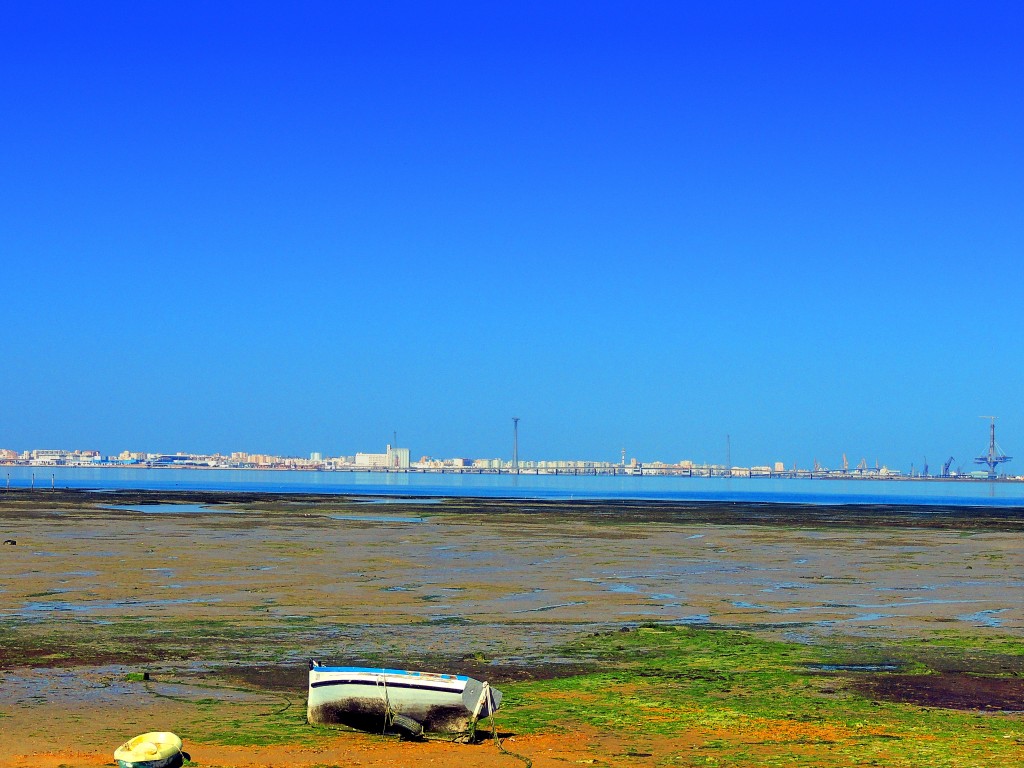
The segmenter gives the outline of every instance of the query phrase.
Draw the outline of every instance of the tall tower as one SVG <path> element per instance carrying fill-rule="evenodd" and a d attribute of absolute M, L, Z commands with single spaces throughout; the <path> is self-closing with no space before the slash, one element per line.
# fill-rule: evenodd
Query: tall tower
<path fill-rule="evenodd" d="M 513 471 L 518 474 L 519 465 L 518 460 L 518 423 L 520 419 L 519 417 L 512 417 L 514 432 L 513 459 Z"/>
<path fill-rule="evenodd" d="M 996 479 L 997 475 L 997 466 L 1001 463 L 1010 461 L 1012 457 L 1004 455 L 1001 449 L 996 442 L 995 433 L 995 416 L 983 416 L 979 418 L 986 418 L 990 419 L 990 439 L 987 453 L 980 456 L 974 459 L 974 463 L 987 465 L 989 469 L 988 474 L 988 479 Z"/>

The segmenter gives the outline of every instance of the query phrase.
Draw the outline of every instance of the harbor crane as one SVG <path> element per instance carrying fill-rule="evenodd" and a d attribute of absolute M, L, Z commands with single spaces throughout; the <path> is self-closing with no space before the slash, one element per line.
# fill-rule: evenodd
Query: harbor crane
<path fill-rule="evenodd" d="M 978 464 L 983 464 L 988 466 L 988 479 L 996 479 L 997 475 L 997 466 L 1002 463 L 1008 462 L 1013 458 L 1004 454 L 996 442 L 995 433 L 995 416 L 982 416 L 979 418 L 985 418 L 990 419 L 990 439 L 987 453 L 975 458 L 974 462 Z"/>
<path fill-rule="evenodd" d="M 950 468 L 954 460 L 952 455 L 943 465 L 942 470 L 941 477 L 946 478 L 950 477 Z"/>

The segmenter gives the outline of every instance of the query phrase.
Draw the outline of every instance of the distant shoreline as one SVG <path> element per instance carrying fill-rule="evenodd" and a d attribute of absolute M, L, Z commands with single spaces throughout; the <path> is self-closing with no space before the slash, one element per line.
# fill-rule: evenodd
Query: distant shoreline
<path fill-rule="evenodd" d="M 71 464 L 54 464 L 18 462 L 0 463 L 0 472 L 5 468 L 37 470 L 127 470 L 131 471 L 162 470 L 237 472 L 306 472 L 331 474 L 404 475 L 448 475 L 524 477 L 664 477 L 697 479 L 750 480 L 774 479 L 819 480 L 878 482 L 901 481 L 988 483 L 1024 483 L 1024 476 L 977 477 L 966 474 L 943 476 L 933 475 L 879 474 L 874 469 L 867 473 L 839 470 L 812 470 L 752 471 L 747 468 L 730 471 L 705 467 L 681 468 L 676 467 L 646 466 L 594 470 L 588 469 L 532 467 L 517 470 L 489 468 L 465 467 L 422 468 L 354 467 L 332 468 L 288 466 L 223 466 L 215 465 L 144 463 L 120 464 L 106 462 Z"/>

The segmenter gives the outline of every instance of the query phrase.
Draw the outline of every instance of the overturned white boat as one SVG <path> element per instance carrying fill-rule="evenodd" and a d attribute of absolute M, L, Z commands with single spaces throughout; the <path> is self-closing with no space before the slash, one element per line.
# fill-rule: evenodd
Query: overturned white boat
<path fill-rule="evenodd" d="M 341 724 L 364 730 L 399 729 L 414 733 L 421 731 L 456 733 L 465 732 L 479 719 L 487 717 L 499 708 L 503 694 L 486 683 L 466 676 L 391 669 L 322 665 L 316 661 L 310 661 L 307 719 L 311 724 Z"/>

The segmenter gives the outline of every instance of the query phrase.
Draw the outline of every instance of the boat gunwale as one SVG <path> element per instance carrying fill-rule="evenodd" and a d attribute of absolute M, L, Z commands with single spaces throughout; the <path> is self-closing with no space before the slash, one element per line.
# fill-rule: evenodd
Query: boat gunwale
<path fill-rule="evenodd" d="M 464 675 L 453 675 L 449 674 L 382 668 L 316 665 L 310 668 L 310 672 L 344 673 L 400 676 L 458 681 L 467 681 L 474 678 Z"/>
<path fill-rule="evenodd" d="M 442 687 L 435 685 L 430 685 L 428 681 L 420 684 L 397 682 L 388 682 L 385 686 L 390 688 L 445 693 L 461 696 L 466 687 Z M 337 686 L 359 686 L 386 687 L 376 680 L 363 680 L 342 679 L 338 680 L 329 680 L 310 682 L 310 689 Z"/>

